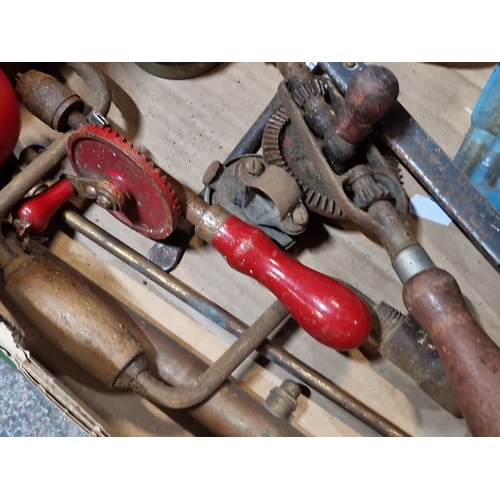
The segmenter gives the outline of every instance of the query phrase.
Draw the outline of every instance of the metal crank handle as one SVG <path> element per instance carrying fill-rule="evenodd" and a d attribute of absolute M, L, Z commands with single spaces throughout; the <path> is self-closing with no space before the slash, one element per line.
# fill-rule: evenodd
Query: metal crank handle
<path fill-rule="evenodd" d="M 244 222 L 217 205 L 211 206 L 204 202 L 191 189 L 183 188 L 185 211 L 186 218 L 195 226 L 196 233 L 220 252 L 232 268 L 255 279 L 269 289 L 283 304 L 302 328 L 318 341 L 329 347 L 339 350 L 347 350 L 359 347 L 370 334 L 372 325 L 370 311 L 362 299 L 348 287 L 336 280 L 306 267 L 283 252 L 259 229 Z"/>
<path fill-rule="evenodd" d="M 21 235 L 28 231 L 32 234 L 36 235 L 42 233 L 47 227 L 52 217 L 63 204 L 75 196 L 77 192 L 74 186 L 67 179 L 61 179 L 55 183 L 48 189 L 42 193 L 34 196 L 25 201 L 16 212 L 14 218 L 14 225 L 17 231 Z"/>

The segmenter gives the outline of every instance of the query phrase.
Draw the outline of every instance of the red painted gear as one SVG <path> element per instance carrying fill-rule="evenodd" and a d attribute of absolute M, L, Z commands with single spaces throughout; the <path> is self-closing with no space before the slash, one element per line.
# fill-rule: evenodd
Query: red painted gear
<path fill-rule="evenodd" d="M 73 168 L 79 176 L 97 180 L 110 179 L 119 184 L 127 195 L 127 200 L 120 210 L 109 210 L 110 214 L 132 229 L 152 239 L 163 239 L 170 235 L 176 227 L 182 212 L 182 206 L 173 187 L 168 180 L 167 174 L 123 137 L 108 127 L 97 125 L 85 125 L 70 136 L 67 146 L 67 154 Z"/>

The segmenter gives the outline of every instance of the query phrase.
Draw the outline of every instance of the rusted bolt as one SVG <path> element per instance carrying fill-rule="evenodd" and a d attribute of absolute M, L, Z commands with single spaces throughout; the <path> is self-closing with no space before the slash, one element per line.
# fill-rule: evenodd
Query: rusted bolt
<path fill-rule="evenodd" d="M 307 210 L 303 207 L 300 206 L 296 207 L 292 214 L 292 218 L 294 223 L 300 226 L 304 226 L 307 224 L 308 220 L 308 215 Z"/>
<path fill-rule="evenodd" d="M 356 62 L 347 62 L 343 64 L 346 66 L 346 67 L 351 69 L 355 67 L 356 66 Z"/>
<path fill-rule="evenodd" d="M 80 127 L 88 123 L 87 117 L 82 113 L 78 111 L 73 111 L 69 116 L 67 120 L 67 124 L 71 129 L 76 130 Z"/>
<path fill-rule="evenodd" d="M 261 162 L 256 158 L 248 158 L 244 159 L 243 164 L 248 173 L 252 175 L 259 175 L 263 170 L 263 166 Z"/>

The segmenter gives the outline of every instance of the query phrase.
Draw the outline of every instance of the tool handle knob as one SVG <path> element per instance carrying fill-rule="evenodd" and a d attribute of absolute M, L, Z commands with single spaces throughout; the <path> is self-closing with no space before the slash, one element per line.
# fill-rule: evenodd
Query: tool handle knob
<path fill-rule="evenodd" d="M 403 289 L 403 298 L 405 305 L 410 313 L 429 335 L 435 345 L 449 377 L 450 384 L 467 425 L 475 436 L 500 436 L 500 348 L 490 339 L 473 318 L 465 302 L 458 284 L 450 274 L 441 269 L 434 268 L 419 273 L 406 282 Z"/>
<path fill-rule="evenodd" d="M 67 179 L 62 179 L 53 184 L 52 186 L 42 193 L 27 199 L 16 212 L 15 217 L 15 223 L 17 227 L 29 230 L 30 234 L 39 234 L 46 229 L 52 217 L 55 213 L 63 204 L 71 199 L 77 193 L 74 187 Z"/>
<path fill-rule="evenodd" d="M 222 254 L 231 267 L 257 280 L 271 291 L 283 304 L 302 328 L 318 341 L 336 350 L 347 350 L 356 348 L 364 342 L 370 333 L 372 325 L 370 311 L 362 299 L 339 281 L 306 267 L 283 252 L 259 229 L 242 221 L 235 216 L 231 216 L 223 223 L 211 241 L 212 246 Z"/>
<path fill-rule="evenodd" d="M 346 92 L 344 105 L 337 117 L 336 132 L 343 139 L 351 144 L 355 144 L 363 140 L 370 130 L 372 126 L 386 114 L 396 102 L 399 91 L 399 84 L 395 75 L 387 68 L 376 65 L 368 65 L 358 72 L 351 80 Z"/>

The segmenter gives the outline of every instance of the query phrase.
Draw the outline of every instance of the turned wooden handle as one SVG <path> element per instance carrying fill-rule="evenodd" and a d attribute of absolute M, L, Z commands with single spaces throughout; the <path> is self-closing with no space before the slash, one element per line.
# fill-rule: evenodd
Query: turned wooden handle
<path fill-rule="evenodd" d="M 446 370 L 452 387 L 465 420 L 474 436 L 500 436 L 500 348 L 490 339 L 473 318 L 465 302 L 456 280 L 448 273 L 442 269 L 434 268 L 419 273 L 405 283 L 403 290 L 403 300 L 409 312 L 429 335 L 436 347 Z"/>
<path fill-rule="evenodd" d="M 283 304 L 302 328 L 318 341 L 329 347 L 339 350 L 356 349 L 366 340 L 372 329 L 371 313 L 363 300 L 349 288 L 340 282 L 305 266 L 280 250 L 263 231 L 242 221 L 234 216 L 230 216 L 218 230 L 212 240 L 211 245 L 220 252 L 233 268 L 255 279 L 269 289 Z"/>
<path fill-rule="evenodd" d="M 28 198 L 20 207 L 16 212 L 15 217 L 17 224 L 22 223 L 26 224 L 29 229 L 30 234 L 37 235 L 43 232 L 48 226 L 53 216 L 61 207 L 65 203 L 74 197 L 77 193 L 73 185 L 67 179 L 61 179 L 55 183 L 42 193 Z"/>
<path fill-rule="evenodd" d="M 384 116 L 396 102 L 399 91 L 399 83 L 394 74 L 387 68 L 376 65 L 367 65 L 352 78 L 346 92 L 344 105 L 337 117 L 336 133 L 344 140 L 352 144 L 356 144 L 364 139 L 374 124 Z"/>

